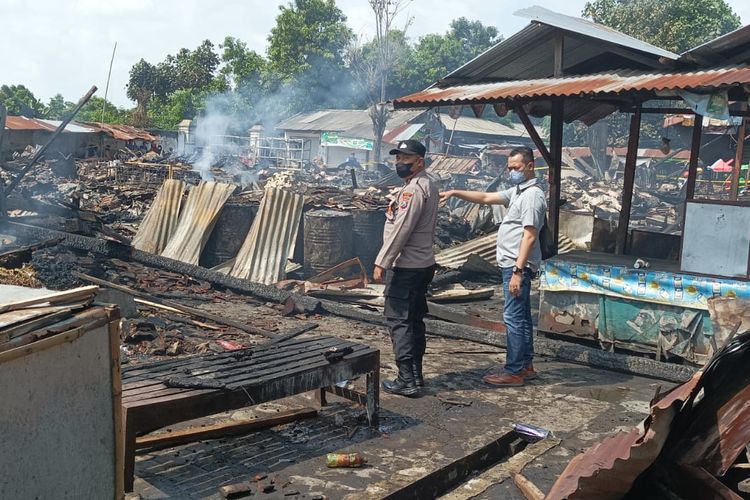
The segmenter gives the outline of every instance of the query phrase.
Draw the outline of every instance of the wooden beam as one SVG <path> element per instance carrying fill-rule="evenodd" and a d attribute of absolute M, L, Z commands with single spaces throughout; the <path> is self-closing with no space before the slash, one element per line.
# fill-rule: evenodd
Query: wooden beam
<path fill-rule="evenodd" d="M 731 200 L 738 200 L 739 181 L 741 174 L 741 166 L 744 155 L 744 147 L 746 132 L 746 126 L 747 118 L 743 117 L 737 136 L 737 143 L 735 159 L 733 170 L 731 186 Z M 742 102 L 742 110 L 747 111 L 747 102 Z"/>
<path fill-rule="evenodd" d="M 696 115 L 692 132 L 691 149 L 687 182 L 686 187 L 686 200 L 691 200 L 694 198 L 697 173 L 697 168 L 699 157 L 701 139 L 702 133 L 703 119 L 703 115 L 696 114 Z"/>
<path fill-rule="evenodd" d="M 278 338 L 278 336 L 260 328 L 253 327 L 244 323 L 233 320 L 225 315 L 218 315 L 196 308 L 188 306 L 172 301 L 159 298 L 145 292 L 140 291 L 93 277 L 80 272 L 73 272 L 73 275 L 80 279 L 108 288 L 114 289 L 138 298 L 144 299 L 156 304 L 167 306 L 184 314 L 194 317 L 207 319 L 218 324 L 230 326 L 250 334 L 259 335 L 272 339 Z"/>
<path fill-rule="evenodd" d="M 553 77 L 557 78 L 563 76 L 563 65 L 564 43 L 564 33 L 561 31 L 557 31 L 556 34 L 554 44 L 554 58 Z"/>
<path fill-rule="evenodd" d="M 306 418 L 317 417 L 317 410 L 310 408 L 302 408 L 277 413 L 270 417 L 248 420 L 232 421 L 198 427 L 191 427 L 184 429 L 140 437 L 136 438 L 136 449 L 148 448 L 153 450 L 168 448 L 192 442 L 245 434 Z"/>
<path fill-rule="evenodd" d="M 552 161 L 549 165 L 549 211 L 548 224 L 553 236 L 554 246 L 554 252 L 557 253 L 559 238 L 559 223 L 561 180 L 562 152 L 563 123 L 564 119 L 564 98 L 553 98 L 551 112 L 550 138 L 549 142 Z"/>
<path fill-rule="evenodd" d="M 632 202 L 633 190 L 641 121 L 641 111 L 639 105 L 631 117 L 628 147 L 626 157 L 624 172 L 624 183 L 622 196 L 620 216 L 617 231 L 615 253 L 619 255 L 624 255 L 627 239 L 627 233 L 629 225 Z"/>
<path fill-rule="evenodd" d="M 514 106 L 514 111 L 518 116 L 525 127 L 540 154 L 541 154 L 548 166 L 552 165 L 553 161 L 548 149 L 539 135 L 533 124 L 530 120 L 528 115 L 521 105 Z"/>

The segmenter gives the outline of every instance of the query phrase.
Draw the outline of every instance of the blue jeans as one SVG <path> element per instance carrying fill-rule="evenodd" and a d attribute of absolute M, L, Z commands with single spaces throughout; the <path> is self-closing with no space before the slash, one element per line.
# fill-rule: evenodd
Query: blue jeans
<path fill-rule="evenodd" d="M 524 269 L 522 277 L 521 294 L 517 297 L 510 294 L 509 289 L 510 281 L 513 275 L 512 267 L 502 268 L 503 288 L 505 301 L 504 306 L 503 318 L 507 331 L 507 346 L 506 363 L 504 369 L 505 373 L 517 374 L 532 364 L 533 356 L 533 328 L 530 297 L 531 285 L 531 280 L 534 274 L 529 268 Z"/>

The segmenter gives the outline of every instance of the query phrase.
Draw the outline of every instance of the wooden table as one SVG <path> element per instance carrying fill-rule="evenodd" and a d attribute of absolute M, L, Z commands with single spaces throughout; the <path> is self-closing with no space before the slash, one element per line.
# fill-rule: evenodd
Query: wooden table
<path fill-rule="evenodd" d="M 222 412 L 275 400 L 313 390 L 317 391 L 318 400 L 325 405 L 325 390 L 365 405 L 370 425 L 377 428 L 379 405 L 379 350 L 363 345 L 331 337 L 294 338 L 278 344 L 268 344 L 231 352 L 193 356 L 124 368 L 122 375 L 123 394 L 122 398 L 125 441 L 125 491 L 132 491 L 134 472 L 136 436 L 173 424 Z M 338 382 L 355 378 L 366 375 L 366 394 L 333 386 Z M 351 352 L 339 360 L 328 361 L 324 354 L 332 349 L 343 350 L 351 347 Z"/>

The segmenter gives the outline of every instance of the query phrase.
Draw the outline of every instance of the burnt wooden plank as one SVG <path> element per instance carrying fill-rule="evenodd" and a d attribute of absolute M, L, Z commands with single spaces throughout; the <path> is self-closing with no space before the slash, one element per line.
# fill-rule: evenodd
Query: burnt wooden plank
<path fill-rule="evenodd" d="M 229 359 L 233 360 L 235 356 L 245 350 L 241 350 L 215 354 L 205 354 L 180 358 L 175 360 L 160 361 L 129 367 L 123 370 L 123 377 L 127 378 L 131 378 L 138 375 L 149 375 L 160 371 L 164 371 L 176 367 L 216 360 Z M 285 342 L 281 345 L 270 345 L 266 346 L 249 348 L 255 358 L 259 359 L 268 355 L 280 355 L 290 351 L 290 350 L 297 349 L 317 343 L 325 342 L 329 343 L 334 340 L 340 343 L 345 341 L 331 337 L 315 337 L 304 339 L 296 339 L 292 341 Z"/>
<path fill-rule="evenodd" d="M 183 373 L 195 376 L 205 375 L 224 370 L 231 370 L 248 369 L 254 366 L 259 367 L 269 363 L 276 363 L 294 359 L 307 353 L 320 353 L 332 347 L 344 346 L 340 343 L 332 340 L 324 343 L 303 347 L 296 349 L 290 349 L 277 353 L 269 353 L 268 355 L 261 357 L 252 356 L 244 360 L 239 361 L 234 358 L 210 359 L 203 359 L 202 362 L 179 367 L 171 367 L 178 370 L 171 369 L 168 372 L 163 370 L 144 373 L 144 376 L 151 378 L 167 378 L 179 373 Z"/>

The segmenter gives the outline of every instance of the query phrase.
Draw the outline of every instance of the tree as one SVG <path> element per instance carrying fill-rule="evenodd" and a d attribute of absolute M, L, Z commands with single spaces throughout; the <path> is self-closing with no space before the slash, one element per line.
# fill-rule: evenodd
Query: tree
<path fill-rule="evenodd" d="M 333 0 L 295 0 L 286 6 L 280 6 L 280 12 L 268 38 L 266 88 L 269 96 L 285 96 L 274 102 L 281 102 L 282 107 L 276 110 L 278 120 L 293 112 L 302 112 L 323 107 L 342 107 L 351 105 L 354 95 L 352 79 L 344 58 L 353 34 L 346 24 L 346 18 Z"/>
<path fill-rule="evenodd" d="M 251 83 L 259 86 L 266 64 L 265 59 L 253 50 L 248 49 L 246 43 L 231 36 L 227 36 L 219 47 L 222 49 L 221 58 L 222 67 L 219 73 L 236 89 Z"/>
<path fill-rule="evenodd" d="M 346 24 L 346 18 L 333 0 L 295 0 L 288 5 L 279 7 L 281 12 L 276 19 L 276 23 L 269 36 L 268 58 L 271 72 L 283 80 L 288 80 L 298 75 L 313 69 L 334 69 L 343 67 L 345 50 L 354 35 Z M 316 65 L 325 63 L 328 68 L 317 68 Z"/>
<path fill-rule="evenodd" d="M 45 108 L 43 103 L 35 97 L 31 91 L 23 85 L 2 85 L 0 88 L 0 101 L 7 109 L 8 115 L 22 115 L 30 118 L 43 117 Z"/>
<path fill-rule="evenodd" d="M 158 93 L 164 93 L 167 89 L 162 76 L 155 66 L 142 59 L 131 68 L 130 73 L 129 81 L 127 85 L 127 97 L 137 103 L 135 111 L 133 113 L 133 124 L 136 126 L 145 126 L 148 121 L 147 106 L 152 97 Z"/>
<path fill-rule="evenodd" d="M 71 110 L 75 107 L 75 103 L 66 101 L 62 95 L 58 93 L 50 99 L 48 104 L 46 107 L 45 116 L 50 119 L 57 120 L 63 120 Z"/>
<path fill-rule="evenodd" d="M 740 18 L 724 0 L 597 0 L 586 3 L 582 15 L 598 23 L 608 26 L 624 33 L 672 52 L 681 53 L 740 27 Z"/>
<path fill-rule="evenodd" d="M 480 21 L 471 21 L 462 17 L 452 21 L 449 31 L 443 35 L 437 34 L 428 34 L 420 39 L 412 54 L 412 59 L 409 63 L 405 72 L 405 76 L 416 90 L 425 88 L 464 64 L 502 40 L 495 27 L 483 25 Z"/>

